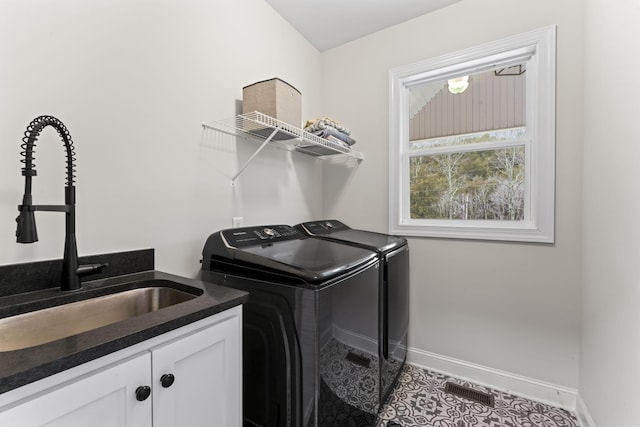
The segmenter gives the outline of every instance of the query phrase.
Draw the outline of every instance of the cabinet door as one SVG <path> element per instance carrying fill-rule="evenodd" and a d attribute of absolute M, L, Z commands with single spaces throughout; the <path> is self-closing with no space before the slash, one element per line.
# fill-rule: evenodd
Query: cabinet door
<path fill-rule="evenodd" d="M 240 336 L 241 316 L 234 316 L 214 325 L 168 344 L 152 349 L 152 368 L 154 396 L 153 413 L 154 427 L 240 427 L 242 415 L 241 408 L 241 343 Z M 168 387 L 163 387 L 161 380 L 162 376 L 171 374 L 174 378 L 174 383 Z"/>
<path fill-rule="evenodd" d="M 152 427 L 151 410 L 151 398 L 141 401 L 136 400 L 136 389 L 140 386 L 149 386 L 151 379 L 151 354 L 146 352 L 127 360 L 69 381 L 13 404 L 10 408 L 0 408 L 0 427 L 9 427 L 148 427 Z"/>

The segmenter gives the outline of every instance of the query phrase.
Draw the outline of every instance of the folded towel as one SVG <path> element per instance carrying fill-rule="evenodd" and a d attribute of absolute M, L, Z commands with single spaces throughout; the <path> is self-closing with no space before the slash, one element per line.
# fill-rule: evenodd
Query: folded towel
<path fill-rule="evenodd" d="M 356 143 L 356 140 L 350 137 L 349 135 L 345 134 L 330 126 L 328 126 L 323 129 L 314 131 L 312 133 L 322 138 L 334 137 L 338 139 L 347 144 L 351 146 Z"/>
<path fill-rule="evenodd" d="M 343 141 L 342 141 L 338 139 L 333 136 L 329 135 L 329 136 L 324 139 L 326 139 L 334 144 L 334 146 L 338 146 L 338 149 L 342 148 L 343 149 L 342 151 L 346 150 L 350 150 L 349 145 Z"/>
<path fill-rule="evenodd" d="M 337 122 L 325 117 L 325 118 L 307 121 L 305 125 L 304 130 L 308 132 L 313 132 L 319 130 L 324 129 L 328 126 L 332 127 L 337 130 L 347 135 L 351 135 L 351 131 Z"/>

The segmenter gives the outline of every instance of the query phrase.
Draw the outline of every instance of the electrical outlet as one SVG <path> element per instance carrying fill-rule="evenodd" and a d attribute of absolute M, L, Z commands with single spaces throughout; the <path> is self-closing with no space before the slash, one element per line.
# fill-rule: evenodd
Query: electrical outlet
<path fill-rule="evenodd" d="M 243 223 L 243 217 L 233 217 L 232 220 L 232 227 L 235 228 L 241 227 Z"/>

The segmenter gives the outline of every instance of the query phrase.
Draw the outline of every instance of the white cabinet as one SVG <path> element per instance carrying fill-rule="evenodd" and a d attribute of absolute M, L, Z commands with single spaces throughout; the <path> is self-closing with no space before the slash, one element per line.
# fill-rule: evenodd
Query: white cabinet
<path fill-rule="evenodd" d="M 240 374 L 242 357 L 240 350 L 239 329 L 241 325 L 237 323 L 226 322 L 168 344 L 152 348 L 153 380 L 153 427 L 178 427 L 241 426 L 241 378 Z M 175 380 L 168 388 L 162 386 L 161 382 L 164 375 L 172 375 Z"/>
<path fill-rule="evenodd" d="M 214 427 L 240 427 L 242 418 L 241 401 L 241 306 L 234 308 L 96 360 L 5 394 L 0 401 L 0 427 L 129 427 Z M 139 401 L 136 391 L 146 386 L 151 392 L 148 398 Z M 12 402 L 11 395 L 17 396 Z"/>
<path fill-rule="evenodd" d="M 151 398 L 139 403 L 135 398 L 135 391 L 141 384 L 150 384 L 151 376 L 151 354 L 147 352 L 117 364 L 64 383 L 58 387 L 37 394 L 0 414 L 0 426 L 5 427 L 15 426 L 26 427 L 46 426 L 51 427 L 85 427 L 89 425 L 93 427 L 127 427 L 131 426 L 152 427 L 151 410 Z"/>

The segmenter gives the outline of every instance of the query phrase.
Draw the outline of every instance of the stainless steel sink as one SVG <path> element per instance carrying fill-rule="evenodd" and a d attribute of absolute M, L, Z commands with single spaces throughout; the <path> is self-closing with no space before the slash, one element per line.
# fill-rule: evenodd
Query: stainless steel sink
<path fill-rule="evenodd" d="M 190 300 L 197 296 L 190 293 L 168 287 L 146 287 L 124 291 L 66 304 L 0 319 L 0 352 L 22 349 L 43 344 L 108 325 Z"/>

